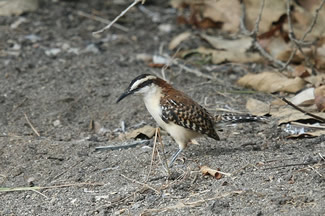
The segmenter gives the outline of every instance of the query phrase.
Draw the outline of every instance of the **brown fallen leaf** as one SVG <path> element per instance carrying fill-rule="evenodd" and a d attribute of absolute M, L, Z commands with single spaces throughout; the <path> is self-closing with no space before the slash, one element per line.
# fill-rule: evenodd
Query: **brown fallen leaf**
<path fill-rule="evenodd" d="M 263 18 L 261 19 L 260 26 L 260 32 L 263 33 L 269 31 L 270 27 L 274 22 L 278 21 L 280 17 L 284 14 L 286 14 L 286 6 L 284 1 L 282 0 L 273 0 L 271 1 L 265 1 L 265 4 L 263 12 Z M 247 25 L 250 30 L 252 30 L 253 29 L 260 10 L 261 1 L 251 0 L 243 0 L 246 5 Z"/>
<path fill-rule="evenodd" d="M 278 125 L 279 125 L 292 122 L 294 121 L 305 120 L 314 119 L 314 118 L 303 113 L 290 107 L 279 107 L 277 108 L 273 107 L 270 112 L 270 115 L 278 119 Z M 304 110 L 310 113 L 318 116 L 322 118 L 325 118 L 325 113 L 322 113 L 316 112 L 316 107 L 314 104 L 313 106 L 305 107 L 304 106 Z"/>
<path fill-rule="evenodd" d="M 302 78 L 310 76 L 312 73 L 310 68 L 306 68 L 304 65 L 300 65 L 296 67 L 295 66 L 294 71 L 292 75 L 295 77 L 300 77 Z"/>
<path fill-rule="evenodd" d="M 137 129 L 127 133 L 120 137 L 122 139 L 130 139 L 145 138 L 149 139 L 153 137 L 156 129 L 148 125 L 145 126 Z"/>
<path fill-rule="evenodd" d="M 215 22 L 218 22 L 223 23 L 222 28 L 222 30 L 229 32 L 237 32 L 240 22 L 240 6 L 239 1 L 235 0 L 220 0 L 216 1 L 212 0 L 206 0 L 208 1 L 204 1 L 204 6 L 203 11 L 202 13 L 204 18 L 209 18 Z"/>
<path fill-rule="evenodd" d="M 319 74 L 315 76 L 311 76 L 304 78 L 304 80 L 311 84 L 312 84 L 312 86 L 318 87 L 322 85 L 325 85 L 325 74 Z"/>
<path fill-rule="evenodd" d="M 37 10 L 39 6 L 39 1 L 37 0 L 11 0 L 9 1 L 0 1 L 0 16 L 4 16 L 19 15 L 26 12 L 32 12 Z"/>
<path fill-rule="evenodd" d="M 279 60 L 285 62 L 290 58 L 292 51 L 292 49 L 291 48 L 283 49 L 283 48 L 275 55 L 274 56 Z M 297 52 L 294 56 L 291 61 L 291 63 L 299 64 L 303 62 L 305 58 L 304 55 L 299 52 Z M 310 48 L 302 48 L 302 51 L 303 49 L 305 55 L 310 58 L 311 61 L 315 60 L 314 59 L 314 51 Z M 312 63 L 314 63 L 313 61 Z"/>
<path fill-rule="evenodd" d="M 239 79 L 237 82 L 239 85 L 247 88 L 251 88 L 259 91 L 271 93 L 280 92 L 287 92 L 294 93 L 302 89 L 305 85 L 305 81 L 302 79 L 298 77 L 294 78 L 288 78 L 282 74 L 281 73 L 273 72 L 265 72 L 257 74 L 252 74 L 250 73 Z"/>
<path fill-rule="evenodd" d="M 239 38 L 231 40 L 229 39 L 225 39 L 219 36 L 211 36 L 204 34 L 199 35 L 205 40 L 213 47 L 216 49 L 221 50 L 219 49 L 226 50 L 230 50 L 238 52 L 245 52 L 251 48 L 253 44 L 253 40 L 252 38 L 247 36 L 243 36 Z"/>
<path fill-rule="evenodd" d="M 315 100 L 315 96 L 314 93 L 315 89 L 313 88 L 309 88 L 302 91 L 298 94 L 292 98 L 288 100 L 293 103 L 295 105 L 308 106 L 314 104 Z"/>
<path fill-rule="evenodd" d="M 270 105 L 267 104 L 261 101 L 251 98 L 247 100 L 246 107 L 248 109 L 251 114 L 258 116 L 263 116 L 267 114 L 269 114 L 270 110 Z"/>
<path fill-rule="evenodd" d="M 210 175 L 217 179 L 221 179 L 222 178 L 222 174 L 219 172 L 220 170 L 218 167 L 217 170 L 212 169 L 207 166 L 202 166 L 201 165 L 200 170 L 203 175 Z"/>
<path fill-rule="evenodd" d="M 265 60 L 257 53 L 249 52 L 244 52 L 246 53 L 232 51 L 224 50 L 214 50 L 216 51 L 212 52 L 212 63 L 215 64 L 219 64 L 225 62 L 247 63 L 254 62 L 261 62 Z"/>

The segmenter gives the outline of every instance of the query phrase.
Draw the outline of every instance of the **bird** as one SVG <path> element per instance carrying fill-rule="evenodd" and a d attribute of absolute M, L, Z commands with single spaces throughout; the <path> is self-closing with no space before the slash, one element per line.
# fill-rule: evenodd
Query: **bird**
<path fill-rule="evenodd" d="M 166 131 L 174 140 L 178 144 L 179 150 L 172 156 L 168 166 L 171 167 L 178 156 L 187 146 L 194 139 L 205 135 L 215 140 L 220 140 L 220 139 L 216 131 L 216 122 L 233 122 L 246 120 L 251 121 L 257 117 L 249 115 L 237 117 L 230 115 L 222 115 L 214 116 L 208 112 L 205 108 L 196 102 L 184 93 L 176 89 L 164 80 L 154 75 L 148 74 L 141 74 L 133 79 L 127 88 L 115 102 L 118 103 L 129 95 L 136 94 L 142 95 L 144 103 L 148 111 L 160 127 Z"/>

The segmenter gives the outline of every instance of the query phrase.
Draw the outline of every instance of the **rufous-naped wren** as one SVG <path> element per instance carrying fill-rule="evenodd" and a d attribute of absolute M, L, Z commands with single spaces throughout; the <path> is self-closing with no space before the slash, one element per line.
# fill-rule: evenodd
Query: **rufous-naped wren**
<path fill-rule="evenodd" d="M 179 150 L 173 155 L 169 164 L 170 168 L 177 157 L 187 146 L 194 138 L 205 135 L 219 141 L 219 137 L 215 129 L 216 122 L 234 122 L 244 120 L 250 121 L 257 117 L 251 116 L 249 115 L 237 117 L 230 115 L 221 115 L 214 117 L 203 107 L 182 92 L 174 88 L 164 80 L 153 75 L 147 74 L 143 74 L 133 79 L 124 93 L 118 98 L 117 103 L 129 95 L 136 93 L 142 95 L 146 107 L 159 126 L 165 130 L 175 141 L 179 146 Z"/>

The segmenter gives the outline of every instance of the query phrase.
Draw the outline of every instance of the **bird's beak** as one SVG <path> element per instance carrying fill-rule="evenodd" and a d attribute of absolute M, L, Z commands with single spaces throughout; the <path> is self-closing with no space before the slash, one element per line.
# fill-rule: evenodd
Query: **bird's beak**
<path fill-rule="evenodd" d="M 128 90 L 126 91 L 117 99 L 116 103 L 120 102 L 120 101 L 129 95 L 133 94 L 135 92 L 131 91 Z"/>

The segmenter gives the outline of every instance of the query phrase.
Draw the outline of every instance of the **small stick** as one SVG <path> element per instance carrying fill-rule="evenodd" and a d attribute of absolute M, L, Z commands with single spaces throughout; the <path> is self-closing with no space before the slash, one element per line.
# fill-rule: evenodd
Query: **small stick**
<path fill-rule="evenodd" d="M 167 54 L 162 55 L 165 57 L 166 57 L 171 64 L 169 65 L 175 65 L 184 70 L 187 72 L 194 74 L 199 77 L 201 77 L 216 81 L 219 81 L 222 82 L 215 77 L 216 76 L 210 76 L 212 75 L 205 74 L 200 71 L 196 69 L 193 69 L 185 65 L 180 63 L 175 59 L 174 59 Z"/>
<path fill-rule="evenodd" d="M 93 32 L 93 36 L 94 35 L 101 33 L 107 29 L 108 29 L 123 16 L 124 16 L 126 12 L 127 12 L 138 3 L 140 2 L 144 3 L 144 0 L 134 0 L 134 2 L 130 5 L 117 16 L 113 21 L 103 28 L 95 32 Z"/>
<path fill-rule="evenodd" d="M 113 146 L 115 145 L 107 146 L 101 146 L 95 147 L 95 150 L 117 150 L 124 149 L 133 148 L 137 146 L 142 144 L 147 145 L 151 142 L 148 140 L 138 140 L 140 141 L 135 141 L 131 143 L 123 145 Z"/>
<path fill-rule="evenodd" d="M 122 174 L 119 175 L 123 177 L 126 179 L 134 183 L 136 183 L 148 188 L 154 191 L 158 194 L 161 194 L 159 193 L 161 192 L 147 184 L 140 182 L 136 180 L 130 178 Z"/>
<path fill-rule="evenodd" d="M 80 16 L 82 16 L 102 23 L 109 24 L 111 23 L 111 21 L 95 15 L 86 13 L 82 11 L 77 11 L 77 14 Z M 115 24 L 114 27 L 125 32 L 128 32 L 128 28 L 125 27 L 119 24 Z"/>
<path fill-rule="evenodd" d="M 168 166 L 168 163 L 165 152 L 164 145 L 161 138 L 160 129 L 158 128 L 159 131 L 158 134 L 159 141 L 161 145 L 162 150 L 164 157 L 165 167 L 164 167 L 168 174 L 169 177 L 170 173 L 170 170 Z M 168 168 L 165 168 L 166 167 Z"/>
<path fill-rule="evenodd" d="M 25 112 L 24 114 L 25 118 L 28 124 L 32 129 L 35 134 L 39 137 L 40 137 L 40 134 L 39 133 L 34 127 L 31 123 L 27 115 L 26 114 Z"/>
<path fill-rule="evenodd" d="M 81 183 L 75 183 L 59 185 L 49 186 L 43 186 L 29 187 L 25 187 L 7 188 L 0 188 L 0 192 L 5 192 L 22 191 L 30 191 L 52 189 L 68 187 L 79 186 L 89 185 L 90 186 L 102 186 L 105 184 L 103 183 L 92 183 L 85 182 Z"/>
<path fill-rule="evenodd" d="M 286 65 L 286 64 L 279 60 L 275 58 L 264 49 L 258 41 L 257 39 L 257 35 L 259 30 L 259 24 L 261 20 L 262 13 L 264 8 L 265 0 L 262 1 L 258 16 L 256 20 L 254 30 L 250 32 L 247 28 L 245 24 L 246 14 L 246 7 L 244 1 L 245 0 L 240 0 L 241 10 L 242 13 L 240 21 L 240 27 L 242 32 L 246 35 L 252 37 L 253 41 L 253 46 L 257 49 L 261 56 L 268 60 L 270 62 L 275 66 L 279 68 L 283 68 L 286 66 L 286 67 L 289 71 L 293 71 L 292 67 Z"/>
<path fill-rule="evenodd" d="M 308 112 L 300 108 L 289 101 L 285 98 L 283 96 L 282 100 L 289 105 L 295 109 L 303 113 L 304 114 L 305 114 L 314 118 L 315 119 L 316 119 L 322 122 L 325 122 L 325 119 L 321 117 Z"/>
<path fill-rule="evenodd" d="M 149 178 L 149 176 L 151 172 L 153 164 L 154 158 L 154 154 L 155 152 L 157 139 L 158 131 L 159 128 L 156 128 L 156 130 L 154 140 L 153 150 L 152 153 L 150 166 L 145 182 L 147 182 Z"/>
<path fill-rule="evenodd" d="M 309 165 L 307 166 L 314 171 L 321 177 L 323 177 L 321 173 L 319 173 L 316 169 Z"/>
<path fill-rule="evenodd" d="M 295 46 L 289 58 L 285 64 L 280 70 L 282 71 L 286 69 L 292 60 L 298 49 L 301 52 L 305 59 L 307 66 L 311 67 L 314 71 L 315 70 L 314 66 L 310 63 L 309 58 L 304 52 L 301 47 L 307 47 L 315 44 L 315 41 L 307 42 L 309 41 L 304 41 L 307 35 L 312 32 L 313 29 L 316 24 L 318 17 L 320 9 L 322 8 L 325 2 L 325 0 L 322 0 L 321 4 L 319 6 L 315 11 L 315 14 L 311 23 L 307 30 L 305 32 L 301 39 L 299 40 L 296 38 L 294 33 L 293 26 L 291 18 L 291 7 L 290 9 L 291 0 L 287 0 L 286 4 L 287 6 L 287 14 L 289 30 L 289 34 L 288 34 L 291 41 Z"/>
<path fill-rule="evenodd" d="M 306 124 L 298 122 L 291 122 L 292 125 L 295 125 L 309 128 L 324 129 L 325 129 L 325 126 L 317 125 Z"/>

